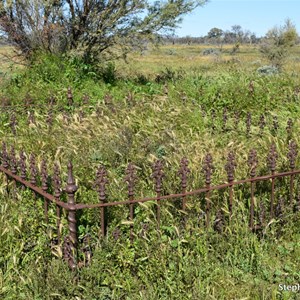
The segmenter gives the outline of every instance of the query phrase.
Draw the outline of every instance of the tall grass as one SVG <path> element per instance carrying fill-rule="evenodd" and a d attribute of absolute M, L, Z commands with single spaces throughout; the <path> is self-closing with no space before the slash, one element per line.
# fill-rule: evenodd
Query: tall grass
<path fill-rule="evenodd" d="M 266 157 L 270 144 L 274 143 L 279 154 L 278 171 L 288 166 L 286 157 L 288 141 L 293 138 L 299 146 L 299 65 L 289 63 L 284 73 L 271 76 L 261 76 L 255 71 L 263 62 L 258 61 L 257 50 L 245 46 L 233 60 L 226 46 L 221 57 L 202 57 L 203 47 L 165 46 L 141 56 L 133 53 L 127 65 L 118 62 L 99 69 L 94 66 L 84 66 L 79 62 L 56 57 L 40 56 L 32 67 L 13 74 L 2 85 L 1 96 L 3 107 L 0 129 L 1 138 L 18 149 L 36 153 L 38 165 L 44 156 L 50 165 L 57 160 L 62 167 L 62 178 L 66 178 L 66 166 L 69 159 L 73 160 L 75 176 L 79 187 L 76 201 L 84 203 L 98 202 L 97 194 L 91 190 L 97 166 L 101 163 L 107 167 L 109 176 L 108 201 L 122 200 L 126 195 L 124 172 L 128 163 L 133 162 L 138 168 L 138 192 L 140 197 L 153 195 L 153 184 L 150 179 L 152 163 L 158 158 L 164 160 L 166 176 L 164 183 L 164 193 L 174 192 L 177 188 L 176 173 L 182 156 L 189 158 L 191 173 L 189 188 L 200 188 L 204 183 L 201 165 L 206 152 L 212 153 L 216 170 L 213 176 L 213 185 L 226 181 L 224 161 L 229 150 L 235 151 L 238 164 L 235 178 L 248 178 L 247 157 L 250 149 L 254 147 L 258 150 L 260 174 L 267 173 Z M 295 299 L 297 295 L 290 292 L 279 293 L 278 283 L 293 284 L 299 281 L 298 258 L 300 249 L 298 240 L 299 212 L 292 213 L 287 208 L 281 220 L 273 221 L 265 227 L 263 234 L 252 234 L 248 228 L 249 193 L 242 189 L 236 189 L 234 201 L 235 217 L 230 227 L 226 221 L 221 234 L 211 228 L 205 231 L 203 217 L 204 197 L 190 197 L 188 204 L 189 214 L 186 231 L 182 227 L 182 215 L 175 204 L 163 204 L 161 230 L 157 232 L 154 214 L 155 204 L 135 205 L 135 242 L 130 245 L 127 221 L 128 211 L 126 207 L 110 211 L 110 226 L 108 237 L 102 240 L 97 239 L 99 227 L 98 211 L 85 211 L 80 217 L 79 238 L 88 233 L 92 236 L 91 248 L 93 255 L 90 265 L 71 273 L 61 259 L 62 253 L 55 244 L 55 207 L 50 207 L 50 226 L 44 223 L 42 203 L 26 190 L 7 194 L 3 175 L 0 196 L 0 296 L 4 299 Z M 213 193 L 214 209 L 221 208 L 228 219 L 227 193 Z M 53 105 L 53 125 L 47 121 L 48 108 L 35 108 L 39 104 L 48 105 L 51 97 L 67 112 L 55 111 L 57 106 Z M 269 190 L 267 185 L 259 187 L 256 199 L 256 210 L 260 203 L 269 204 Z M 288 183 L 283 181 L 277 185 L 276 200 L 287 197 Z M 68 85 L 72 88 L 76 108 L 68 106 L 66 97 Z M 15 110 L 17 121 L 15 137 L 10 129 L 11 111 Z M 246 115 L 251 112 L 252 124 L 250 135 L 246 135 Z M 265 115 L 267 125 L 261 134 L 259 127 L 260 114 Z M 293 119 L 293 129 L 289 135 L 286 130 L 288 117 Z M 33 110 L 36 122 L 28 125 L 29 110 Z M 116 227 L 121 231 L 120 237 L 115 240 L 112 233 Z M 273 116 L 278 118 L 279 130 L 274 129 Z M 89 97 L 89 104 L 82 106 L 86 93 Z M 238 111 L 240 119 L 236 126 L 235 116 Z M 31 103 L 25 110 L 17 106 Z M 228 118 L 224 128 L 224 108 Z"/>

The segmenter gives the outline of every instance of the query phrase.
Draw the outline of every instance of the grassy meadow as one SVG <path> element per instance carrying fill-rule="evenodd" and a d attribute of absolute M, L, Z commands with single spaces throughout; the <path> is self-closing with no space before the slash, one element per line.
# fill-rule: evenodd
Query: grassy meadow
<path fill-rule="evenodd" d="M 269 64 L 260 55 L 257 45 L 242 45 L 236 54 L 230 54 L 234 45 L 224 45 L 219 55 L 203 55 L 204 50 L 214 46 L 200 45 L 165 45 L 129 55 L 127 60 L 107 64 L 97 69 L 74 60 L 41 54 L 30 68 L 5 62 L 0 65 L 1 139 L 18 150 L 36 154 L 38 166 L 44 157 L 50 167 L 57 161 L 61 169 L 63 182 L 66 182 L 67 160 L 72 159 L 78 189 L 76 201 L 80 203 L 98 203 L 98 196 L 93 187 L 97 167 L 101 164 L 107 168 L 109 181 L 107 189 L 108 201 L 119 201 L 127 199 L 127 188 L 124 179 L 125 169 L 131 161 L 138 169 L 137 197 L 155 196 L 151 174 L 151 168 L 156 159 L 163 159 L 166 175 L 163 181 L 163 194 L 178 192 L 179 180 L 177 174 L 181 157 L 188 157 L 190 171 L 188 190 L 204 187 L 205 183 L 202 166 L 205 155 L 211 153 L 215 168 L 211 184 L 220 184 L 228 181 L 224 167 L 228 151 L 234 151 L 237 162 L 235 179 L 249 178 L 247 160 L 250 149 L 255 148 L 258 154 L 257 175 L 270 174 L 266 162 L 270 145 L 275 144 L 278 154 L 277 171 L 289 170 L 287 155 L 289 141 L 294 140 L 299 146 L 300 80 L 300 46 L 295 46 L 281 73 L 268 75 L 258 74 L 257 69 Z M 86 210 L 79 214 L 79 240 L 89 233 L 91 241 L 92 260 L 88 266 L 71 273 L 63 259 L 60 247 L 51 244 L 56 237 L 55 226 L 55 206 L 49 208 L 50 223 L 45 225 L 42 200 L 33 198 L 31 191 L 7 191 L 5 177 L 1 175 L 0 196 L 0 299 L 166 299 L 299 299 L 299 293 L 279 290 L 279 284 L 300 284 L 300 237 L 299 233 L 300 215 L 297 202 L 299 180 L 295 179 L 295 207 L 289 207 L 289 179 L 280 179 L 276 184 L 276 219 L 270 219 L 270 182 L 257 185 L 255 201 L 255 222 L 259 224 L 265 207 L 265 220 L 261 233 L 251 233 L 249 227 L 250 187 L 246 186 L 234 189 L 233 217 L 229 226 L 228 191 L 212 192 L 212 223 L 216 218 L 218 211 L 222 211 L 222 231 L 213 227 L 205 229 L 205 195 L 188 197 L 186 230 L 182 225 L 183 212 L 178 209 L 180 202 L 165 202 L 162 206 L 162 222 L 160 230 L 156 230 L 155 213 L 156 204 L 152 202 L 135 205 L 134 242 L 130 244 L 128 224 L 128 206 L 109 209 L 109 225 L 107 237 L 99 240 L 99 210 Z M 67 94 L 68 86 L 72 89 L 74 105 L 68 106 Z M 67 235 L 67 225 L 64 217 L 62 235 Z M 0 53 L 12 53 L 10 48 L 0 48 Z M 120 237 L 114 238 L 115 229 L 120 230 Z M 83 251 L 79 251 L 79 258 L 83 260 Z M 289 118 L 293 123 L 287 131 Z M 296 159 L 296 169 L 300 162 Z"/>

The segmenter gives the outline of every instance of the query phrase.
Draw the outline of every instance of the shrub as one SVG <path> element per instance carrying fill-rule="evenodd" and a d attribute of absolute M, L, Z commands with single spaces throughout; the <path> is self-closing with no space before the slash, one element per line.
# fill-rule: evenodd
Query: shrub
<path fill-rule="evenodd" d="M 202 51 L 202 55 L 206 55 L 204 56 L 211 55 L 218 55 L 220 54 L 220 50 L 212 48 L 207 48 L 209 49 L 206 49 Z"/>
<path fill-rule="evenodd" d="M 278 74 L 279 70 L 276 66 L 268 65 L 264 65 L 266 66 L 263 66 L 257 69 L 257 72 L 262 75 L 271 75 Z"/>

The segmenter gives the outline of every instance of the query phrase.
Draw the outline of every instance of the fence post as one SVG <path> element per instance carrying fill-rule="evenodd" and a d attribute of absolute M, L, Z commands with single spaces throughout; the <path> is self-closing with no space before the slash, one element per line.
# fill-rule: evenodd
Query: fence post
<path fill-rule="evenodd" d="M 107 176 L 107 172 L 104 166 L 99 166 L 99 167 L 96 174 L 95 188 L 96 186 L 98 194 L 99 195 L 100 203 L 102 203 L 102 204 L 106 202 L 106 185 L 108 182 Z M 101 214 L 100 212 L 101 222 L 101 234 L 103 238 L 106 234 L 107 221 L 106 216 L 106 207 L 102 207 L 100 208 Z"/>
<path fill-rule="evenodd" d="M 248 160 L 248 165 L 250 169 L 250 174 L 251 178 L 254 178 L 256 175 L 256 169 L 258 161 L 257 158 L 257 154 L 256 150 L 252 149 L 251 148 Z M 253 230 L 254 228 L 254 194 L 255 182 L 253 181 L 251 181 L 251 195 L 250 214 L 250 229 Z"/>
<path fill-rule="evenodd" d="M 212 156 L 211 155 L 209 152 L 208 155 L 207 153 L 203 162 L 203 167 L 202 169 L 204 173 L 205 177 L 206 188 L 207 188 L 205 199 L 206 199 L 206 226 L 208 229 L 210 222 L 210 192 L 211 176 L 214 169 Z"/>
<path fill-rule="evenodd" d="M 153 172 L 151 176 L 154 180 L 155 185 L 155 189 L 157 196 L 157 217 L 158 229 L 160 229 L 160 214 L 161 210 L 160 205 L 160 201 L 162 186 L 162 178 L 165 176 L 162 170 L 163 166 L 163 164 L 161 160 L 157 160 L 154 164 L 152 168 L 153 170 Z"/>
<path fill-rule="evenodd" d="M 71 161 L 69 161 L 68 166 L 68 173 L 67 184 L 65 190 L 67 194 L 68 200 L 68 217 L 69 235 L 71 243 L 71 249 L 73 257 L 73 264 L 77 265 L 76 264 L 77 249 L 78 241 L 77 237 L 76 218 L 75 198 L 75 194 L 78 189 L 79 188 L 75 185 L 75 181 L 73 175 L 73 167 Z"/>
<path fill-rule="evenodd" d="M 276 151 L 275 144 L 272 144 L 268 155 L 267 158 L 267 162 L 268 166 L 271 171 L 272 175 L 276 174 L 275 173 L 276 165 L 276 161 L 278 157 L 278 155 Z M 271 196 L 270 211 L 271 219 L 273 218 L 274 214 L 274 210 L 275 184 L 275 178 L 272 178 Z"/>
<path fill-rule="evenodd" d="M 24 180 L 26 180 L 27 176 L 26 165 L 26 157 L 23 150 L 21 150 L 19 154 L 19 161 L 20 173 L 20 177 Z M 25 190 L 25 186 L 23 184 L 22 186 L 22 190 Z"/>
<path fill-rule="evenodd" d="M 30 179 L 30 183 L 35 186 L 36 186 L 37 181 L 36 180 L 38 172 L 36 165 L 35 155 L 32 153 L 30 156 L 30 167 L 29 165 L 31 175 Z M 37 196 L 35 192 L 33 192 L 34 198 L 35 199 L 36 199 L 36 195 Z"/>

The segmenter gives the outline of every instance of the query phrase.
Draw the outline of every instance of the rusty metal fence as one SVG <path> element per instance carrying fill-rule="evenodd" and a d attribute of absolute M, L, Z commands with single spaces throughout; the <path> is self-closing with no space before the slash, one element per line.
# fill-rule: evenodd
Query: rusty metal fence
<path fill-rule="evenodd" d="M 205 221 L 206 227 L 210 227 L 212 223 L 211 216 L 211 207 L 212 203 L 211 194 L 213 190 L 228 190 L 228 197 L 229 219 L 231 219 L 233 208 L 233 187 L 250 184 L 249 229 L 255 231 L 259 226 L 255 220 L 255 187 L 258 182 L 271 181 L 269 213 L 270 218 L 274 218 L 275 192 L 276 178 L 289 178 L 288 190 L 289 196 L 289 207 L 300 208 L 300 196 L 295 191 L 295 176 L 300 173 L 300 169 L 296 169 L 296 160 L 298 152 L 296 143 L 290 140 L 287 152 L 287 157 L 289 164 L 289 169 L 284 172 L 276 172 L 278 155 L 274 143 L 270 148 L 267 157 L 267 166 L 270 173 L 263 176 L 257 176 L 258 156 L 256 150 L 252 149 L 249 154 L 247 162 L 249 178 L 241 180 L 235 180 L 235 174 L 237 165 L 235 155 L 232 151 L 228 153 L 225 169 L 227 174 L 227 182 L 219 185 L 212 185 L 212 176 L 215 168 L 212 155 L 208 153 L 202 163 L 202 170 L 206 186 L 195 190 L 188 191 L 188 179 L 190 172 L 187 159 L 182 157 L 177 175 L 180 180 L 180 193 L 164 195 L 163 190 L 163 182 L 165 175 L 163 161 L 158 160 L 154 163 L 151 177 L 153 181 L 156 197 L 138 198 L 135 191 L 138 178 L 136 167 L 129 162 L 124 179 L 128 188 L 126 201 L 108 202 L 107 190 L 108 180 L 108 173 L 104 166 L 99 166 L 96 175 L 94 187 L 99 197 L 99 203 L 87 204 L 75 202 L 75 195 L 78 188 L 75 183 L 72 163 L 68 162 L 68 174 L 66 183 L 63 189 L 59 166 L 54 164 L 52 176 L 48 175 L 48 169 L 44 159 L 38 168 L 34 154 L 26 156 L 22 150 L 17 157 L 14 147 L 8 150 L 4 141 L 2 145 L 0 171 L 5 174 L 8 188 L 11 180 L 15 188 L 19 187 L 32 189 L 35 197 L 39 196 L 43 199 L 45 219 L 48 223 L 48 208 L 51 201 L 56 206 L 57 232 L 59 243 L 63 245 L 64 258 L 72 269 L 78 265 L 77 254 L 79 245 L 77 229 L 79 225 L 75 212 L 85 209 L 100 209 L 99 221 L 101 229 L 99 234 L 101 238 L 107 234 L 108 218 L 107 209 L 114 206 L 129 206 L 128 216 L 130 221 L 130 239 L 134 239 L 133 228 L 133 223 L 135 219 L 134 210 L 135 204 L 151 201 L 156 201 L 156 221 L 159 230 L 161 215 L 161 205 L 163 201 L 169 201 L 181 199 L 181 210 L 186 211 L 188 198 L 193 195 L 205 194 Z M 62 210 L 66 211 L 68 226 L 68 235 L 62 242 L 60 232 L 62 217 Z M 63 201 L 62 193 L 66 194 L 67 201 Z M 25 157 L 29 158 L 27 162 Z"/>

